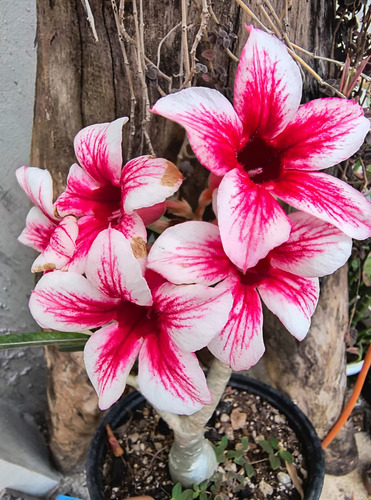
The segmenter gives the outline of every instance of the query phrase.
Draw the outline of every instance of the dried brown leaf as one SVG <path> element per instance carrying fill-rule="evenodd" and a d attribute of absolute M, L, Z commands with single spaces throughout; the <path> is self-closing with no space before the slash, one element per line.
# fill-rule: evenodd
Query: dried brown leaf
<path fill-rule="evenodd" d="M 231 413 L 231 420 L 232 428 L 235 430 L 243 428 L 246 424 L 247 414 L 243 412 L 242 412 L 237 408 L 235 408 Z"/>
<path fill-rule="evenodd" d="M 285 460 L 285 465 L 288 473 L 291 479 L 293 484 L 298 492 L 301 498 L 301 500 L 304 500 L 304 492 L 302 488 L 302 481 L 298 475 L 295 466 L 286 461 Z"/>

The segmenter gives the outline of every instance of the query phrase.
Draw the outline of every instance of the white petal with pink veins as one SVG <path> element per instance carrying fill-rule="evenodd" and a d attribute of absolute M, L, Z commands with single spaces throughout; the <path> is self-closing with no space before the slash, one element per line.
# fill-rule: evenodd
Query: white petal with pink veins
<path fill-rule="evenodd" d="M 295 336 L 298 340 L 302 340 L 308 332 L 311 321 L 311 317 L 316 307 L 319 296 L 319 287 L 318 278 L 303 278 L 271 267 L 270 276 L 265 279 L 263 283 L 259 284 L 258 289 L 260 296 L 265 304 L 280 320 L 291 334 Z"/>
<path fill-rule="evenodd" d="M 144 274 L 147 258 L 147 249 L 146 245 L 147 239 L 147 232 L 143 221 L 138 213 L 134 212 L 131 214 L 123 214 L 118 224 L 113 225 L 116 229 L 121 232 L 130 243 L 133 254 L 140 264 Z"/>
<path fill-rule="evenodd" d="M 146 281 L 143 276 L 140 264 L 134 256 L 132 250 L 130 243 L 120 232 L 112 228 L 108 228 L 99 234 L 92 245 L 88 255 L 85 271 L 87 277 L 101 292 L 110 297 L 115 297 L 132 302 L 139 305 L 148 306 L 152 305 L 152 296 Z"/>
<path fill-rule="evenodd" d="M 206 346 L 215 335 L 219 334 L 227 321 L 232 304 L 232 297 L 229 291 L 224 288 L 212 288 L 201 285 L 186 285 L 182 286 L 165 283 L 154 291 L 154 307 L 158 315 L 162 330 L 166 332 L 182 351 L 193 352 Z"/>
<path fill-rule="evenodd" d="M 76 136 L 74 140 L 75 154 L 81 166 L 97 181 L 102 184 L 109 182 L 115 186 L 119 186 L 122 166 L 122 128 L 128 120 L 126 116 L 109 123 L 103 123 L 91 125 L 81 130 Z"/>
<path fill-rule="evenodd" d="M 215 174 L 222 175 L 237 165 L 236 152 L 240 146 L 242 135 L 242 124 L 233 107 L 227 99 L 216 90 L 202 87 L 191 87 L 164 97 L 157 101 L 152 111 L 178 123 L 186 129 L 191 147 L 202 164 Z"/>
<path fill-rule="evenodd" d="M 183 177 L 181 173 L 174 164 L 169 161 L 162 158 L 155 158 L 151 156 L 142 156 L 131 160 L 124 166 L 121 177 L 122 195 L 123 210 L 127 213 L 131 213 L 135 210 L 145 207 L 150 207 L 163 201 L 176 192 L 182 183 Z"/>
<path fill-rule="evenodd" d="M 254 288 L 249 286 L 245 286 L 236 281 L 231 288 L 232 293 L 234 300 L 228 321 L 221 333 L 212 340 L 208 347 L 214 356 L 231 367 L 234 371 L 247 370 L 257 363 L 265 351 L 262 328 L 263 324 L 263 317 L 261 303 L 258 294 Z"/>
<path fill-rule="evenodd" d="M 84 275 L 87 256 L 93 242 L 100 232 L 108 228 L 108 222 L 105 220 L 96 219 L 94 216 L 88 215 L 79 218 L 77 222 L 79 230 L 77 239 L 76 240 L 76 250 L 69 262 L 66 264 L 65 268 L 69 270 Z"/>
<path fill-rule="evenodd" d="M 99 194 L 100 183 L 94 179 L 83 169 L 78 164 L 73 164 L 70 168 L 67 180 L 67 186 L 64 192 L 60 195 L 56 201 L 56 205 L 58 212 L 61 216 L 72 214 L 77 216 L 90 215 L 94 214 L 94 209 L 99 201 L 97 198 L 97 194 Z"/>
<path fill-rule="evenodd" d="M 320 277 L 331 274 L 346 263 L 351 253 L 352 245 L 352 239 L 346 235 L 334 226 L 310 215 L 302 212 L 296 212 L 288 215 L 292 225 L 290 237 L 288 241 L 277 247 L 270 252 L 269 257 L 271 264 L 278 268 L 297 275 L 305 277 Z"/>
<path fill-rule="evenodd" d="M 281 207 L 269 192 L 262 187 L 251 182 L 245 173 L 235 169 L 225 175 L 218 190 L 218 219 L 221 237 L 225 252 L 235 265 L 244 271 L 248 268 L 255 266 L 259 260 L 265 257 L 271 249 L 288 240 L 291 227 L 289 220 Z"/>
<path fill-rule="evenodd" d="M 110 298 L 100 292 L 84 277 L 76 273 L 59 271 L 55 271 L 46 274 L 41 278 L 31 295 L 29 306 L 32 315 L 41 327 L 64 331 L 82 331 L 103 325 L 115 318 L 118 299 Z"/>
<path fill-rule="evenodd" d="M 199 283 L 207 285 L 211 285 L 223 279 L 229 274 L 232 264 L 224 252 L 221 241 L 218 227 L 210 223 L 201 221 L 189 221 L 166 229 L 155 242 L 151 248 L 148 258 L 148 268 L 157 272 L 173 283 L 177 284 L 188 283 Z"/>
<path fill-rule="evenodd" d="M 47 217 L 44 214 L 39 208 L 35 206 L 29 212 L 26 219 L 26 227 L 18 238 L 18 241 L 25 245 L 29 246 L 40 252 L 42 252 L 48 245 L 51 237 L 58 223 L 52 221 Z"/>
<path fill-rule="evenodd" d="M 134 332 L 128 332 L 120 328 L 117 322 L 113 323 L 102 328 L 97 331 L 91 336 L 86 344 L 84 351 L 84 356 L 85 366 L 89 377 L 99 397 L 99 406 L 101 410 L 105 410 L 118 400 L 125 388 L 127 377 L 139 353 L 143 340 L 142 338 L 136 336 Z"/>
<path fill-rule="evenodd" d="M 320 172 L 309 172 L 289 170 L 283 172 L 279 180 L 272 185 L 273 193 L 286 202 L 296 208 L 310 214 L 334 225 L 349 236 L 356 239 L 365 239 L 371 236 L 371 204 L 361 193 L 344 182 L 330 175 Z"/>
<path fill-rule="evenodd" d="M 249 37 L 241 54 L 236 75 L 234 90 L 234 107 L 244 126 L 244 135 L 250 137 L 256 132 L 261 139 L 271 139 L 278 135 L 293 118 L 300 104 L 302 91 L 302 80 L 298 66 L 288 53 L 284 44 L 275 37 L 249 25 Z"/>
<path fill-rule="evenodd" d="M 152 405 L 162 411 L 167 411 L 180 415 L 189 415 L 200 409 L 203 405 L 211 403 L 212 398 L 207 386 L 205 377 L 195 354 L 182 352 L 171 339 L 162 332 L 160 336 L 153 334 L 146 338 L 139 355 L 138 381 L 141 392 Z"/>
<path fill-rule="evenodd" d="M 281 158 L 285 169 L 311 170 L 320 170 L 341 162 L 354 154 L 361 146 L 370 127 L 370 122 L 364 115 L 362 107 L 353 101 L 339 98 L 321 98 L 309 102 L 300 107 L 296 116 L 280 136 L 276 138 L 275 148 L 283 151 Z"/>
<path fill-rule="evenodd" d="M 23 166 L 16 170 L 16 175 L 18 182 L 33 204 L 40 208 L 40 209 L 50 220 L 55 221 L 57 220 L 54 213 L 53 200 L 53 182 L 50 173 L 46 170 L 34 167 Z"/>
<path fill-rule="evenodd" d="M 63 218 L 51 236 L 49 244 L 33 263 L 31 271 L 34 272 L 39 272 L 56 269 L 62 269 L 70 260 L 76 249 L 76 239 L 78 235 L 78 227 L 76 219 L 72 216 Z"/>

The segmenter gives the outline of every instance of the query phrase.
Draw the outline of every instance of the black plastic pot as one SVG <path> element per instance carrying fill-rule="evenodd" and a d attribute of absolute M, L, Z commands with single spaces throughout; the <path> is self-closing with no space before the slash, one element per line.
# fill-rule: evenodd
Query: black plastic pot
<path fill-rule="evenodd" d="M 244 376 L 233 374 L 229 383 L 230 386 L 260 396 L 286 416 L 289 424 L 301 442 L 308 472 L 308 479 L 306 485 L 304 500 L 319 500 L 322 489 L 325 471 L 324 457 L 319 438 L 311 423 L 301 410 L 286 396 L 269 386 L 259 381 Z M 86 462 L 87 484 L 91 500 L 104 500 L 104 488 L 102 468 L 106 451 L 106 432 L 105 425 L 109 424 L 112 429 L 119 427 L 131 416 L 133 411 L 144 403 L 144 398 L 140 393 L 134 391 L 117 402 L 106 415 L 98 427 L 90 446 Z"/>

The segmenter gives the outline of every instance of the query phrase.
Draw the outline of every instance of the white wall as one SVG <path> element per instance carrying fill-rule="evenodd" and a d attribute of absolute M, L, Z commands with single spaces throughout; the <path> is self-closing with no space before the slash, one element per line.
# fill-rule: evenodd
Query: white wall
<path fill-rule="evenodd" d="M 37 331 L 39 329 L 33 320 L 28 310 L 28 298 L 34 283 L 34 279 L 29 270 L 34 257 L 33 250 L 18 243 L 17 238 L 24 226 L 26 215 L 30 207 L 29 200 L 17 184 L 14 173 L 17 167 L 29 164 L 29 159 L 33 114 L 33 108 L 36 62 L 36 49 L 34 45 L 36 29 L 36 0 L 0 0 L 0 7 L 0 333 Z M 20 410 L 35 414 L 43 412 L 45 404 L 45 389 L 44 362 L 41 349 L 32 349 L 27 351 L 12 351 L 0 352 L 0 395 L 15 400 Z"/>

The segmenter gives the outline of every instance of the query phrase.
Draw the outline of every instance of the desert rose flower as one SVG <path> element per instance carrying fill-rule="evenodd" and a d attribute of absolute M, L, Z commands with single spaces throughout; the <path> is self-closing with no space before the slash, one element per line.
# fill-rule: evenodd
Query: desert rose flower
<path fill-rule="evenodd" d="M 262 328 L 263 320 L 261 300 L 277 316 L 291 334 L 301 341 L 309 330 L 311 317 L 315 309 L 319 295 L 318 277 L 332 273 L 347 261 L 351 252 L 352 240 L 335 227 L 308 214 L 297 212 L 288 216 L 292 229 L 289 240 L 271 251 L 254 266 L 250 268 L 244 273 L 231 262 L 224 251 L 218 227 L 210 223 L 199 221 L 190 221 L 167 229 L 157 240 L 151 248 L 148 258 L 148 267 L 159 273 L 172 283 L 198 283 L 206 285 L 212 285 L 224 280 L 215 287 L 221 286 L 232 293 L 234 301 L 228 321 L 222 332 L 211 341 L 208 347 L 215 356 L 235 370 L 247 370 L 259 360 L 264 351 Z"/>
<path fill-rule="evenodd" d="M 38 272 L 63 268 L 70 260 L 74 254 L 76 249 L 75 243 L 78 233 L 78 227 L 75 217 L 69 216 L 62 219 L 56 216 L 53 201 L 53 185 L 51 176 L 49 172 L 35 167 L 30 167 L 24 166 L 16 170 L 16 176 L 20 185 L 34 205 L 29 212 L 26 219 L 26 227 L 22 232 L 18 239 L 22 243 L 31 247 L 41 253 L 32 264 L 31 272 Z"/>
<path fill-rule="evenodd" d="M 99 233 L 110 225 L 124 234 L 131 242 L 134 253 L 138 258 L 144 258 L 146 254 L 146 232 L 145 225 L 152 222 L 162 215 L 165 208 L 164 200 L 178 189 L 182 181 L 182 175 L 172 163 L 164 159 L 144 156 L 131 160 L 122 167 L 122 127 L 128 120 L 127 116 L 108 123 L 95 124 L 82 129 L 76 136 L 74 142 L 75 153 L 79 164 L 73 164 L 69 172 L 66 189 L 59 197 L 56 202 L 58 213 L 63 216 L 72 214 L 78 217 L 79 235 L 76 242 L 77 250 L 68 268 L 77 272 L 83 273 L 87 254 L 92 243 Z"/>
<path fill-rule="evenodd" d="M 319 171 L 347 159 L 359 149 L 371 124 L 364 116 L 362 108 L 353 101 L 337 98 L 324 98 L 311 101 L 301 106 L 302 83 L 299 68 L 278 39 L 250 26 L 248 40 L 242 52 L 235 80 L 233 107 L 221 93 L 209 88 L 188 88 L 160 99 L 152 111 L 185 126 L 191 146 L 200 162 L 221 180 L 217 195 L 217 209 L 221 238 L 227 255 L 240 269 L 245 270 L 255 265 L 273 248 L 288 240 L 291 222 L 275 198 L 277 197 L 294 207 L 332 224 L 351 237 L 361 240 L 371 236 L 371 205 L 364 196 L 341 180 Z"/>
<path fill-rule="evenodd" d="M 190 414 L 212 401 L 202 369 L 194 352 L 208 344 L 215 335 L 220 333 L 227 320 L 232 303 L 232 298 L 228 291 L 200 285 L 179 286 L 156 279 L 147 281 L 143 276 L 140 264 L 134 257 L 129 243 L 119 231 L 109 228 L 100 233 L 92 245 L 88 255 L 84 277 L 77 273 L 56 271 L 43 276 L 32 293 L 30 301 L 30 310 L 36 321 L 43 327 L 64 331 L 83 331 L 97 328 L 86 344 L 84 354 L 86 369 L 99 397 L 100 408 L 105 409 L 112 405 L 121 395 L 125 387 L 127 376 L 138 357 L 138 381 L 141 393 L 157 408 L 180 414 Z"/>

